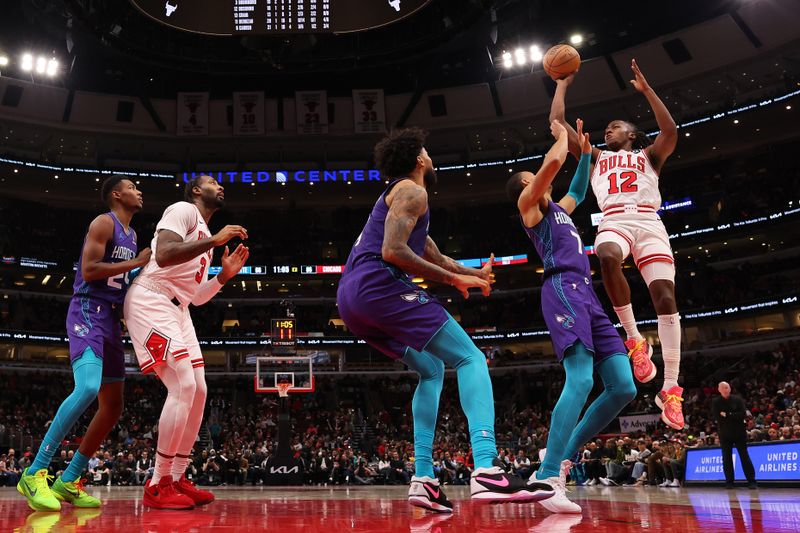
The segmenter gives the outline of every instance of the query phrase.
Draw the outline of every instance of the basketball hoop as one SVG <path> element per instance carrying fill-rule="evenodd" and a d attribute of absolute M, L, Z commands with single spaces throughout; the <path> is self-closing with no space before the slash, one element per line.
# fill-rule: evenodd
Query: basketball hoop
<path fill-rule="evenodd" d="M 278 395 L 283 398 L 288 397 L 288 394 L 289 390 L 292 386 L 292 384 L 288 382 L 284 383 L 278 383 L 276 386 L 278 390 Z"/>

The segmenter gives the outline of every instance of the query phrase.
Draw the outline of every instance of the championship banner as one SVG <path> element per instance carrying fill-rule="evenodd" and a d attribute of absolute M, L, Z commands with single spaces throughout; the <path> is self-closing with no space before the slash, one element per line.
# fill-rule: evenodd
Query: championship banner
<path fill-rule="evenodd" d="M 265 133 L 265 115 L 264 92 L 235 92 L 233 95 L 233 135 L 261 135 Z"/>
<path fill-rule="evenodd" d="M 355 133 L 359 134 L 370 133 L 378 133 L 386 131 L 386 120 L 384 90 L 380 89 L 372 90 L 353 90 L 353 101 Z"/>
<path fill-rule="evenodd" d="M 622 433 L 630 433 L 645 429 L 649 426 L 656 425 L 660 419 L 660 413 L 654 413 L 652 414 L 646 414 L 626 416 L 620 416 L 619 419 L 620 429 Z"/>
<path fill-rule="evenodd" d="M 176 135 L 181 136 L 189 136 L 208 135 L 209 109 L 209 93 L 205 92 L 201 93 L 178 93 L 177 104 L 177 122 Z"/>
<path fill-rule="evenodd" d="M 297 130 L 298 134 L 328 134 L 328 114 L 327 95 L 326 91 L 300 91 L 295 93 L 296 110 Z"/>

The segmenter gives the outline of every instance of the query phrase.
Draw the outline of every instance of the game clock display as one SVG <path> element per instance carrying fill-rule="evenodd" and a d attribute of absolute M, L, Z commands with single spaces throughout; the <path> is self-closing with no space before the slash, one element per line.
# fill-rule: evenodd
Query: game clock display
<path fill-rule="evenodd" d="M 271 338 L 272 346 L 277 347 L 294 347 L 296 344 L 296 321 L 293 319 L 284 318 L 280 319 L 271 319 Z"/>
<path fill-rule="evenodd" d="M 343 33 L 363 31 L 387 25 L 409 16 L 428 4 L 430 0 L 193 0 L 130 0 L 138 9 L 148 16 L 168 26 L 189 32 L 212 35 L 312 33 Z"/>

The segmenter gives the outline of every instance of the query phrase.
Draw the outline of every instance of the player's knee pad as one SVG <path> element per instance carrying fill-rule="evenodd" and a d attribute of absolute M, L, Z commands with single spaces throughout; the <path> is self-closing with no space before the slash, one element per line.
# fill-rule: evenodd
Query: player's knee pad
<path fill-rule="evenodd" d="M 654 281 L 661 280 L 671 281 L 674 285 L 675 275 L 675 269 L 674 264 L 666 261 L 654 261 L 640 267 L 640 272 L 648 288 Z"/>

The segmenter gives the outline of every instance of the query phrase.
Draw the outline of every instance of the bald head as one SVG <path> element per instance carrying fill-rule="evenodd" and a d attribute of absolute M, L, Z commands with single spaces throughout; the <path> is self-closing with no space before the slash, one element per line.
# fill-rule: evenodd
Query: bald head
<path fill-rule="evenodd" d="M 731 391 L 731 387 L 729 383 L 728 383 L 724 381 L 720 382 L 718 386 L 718 390 L 723 398 L 727 399 L 730 395 Z"/>

